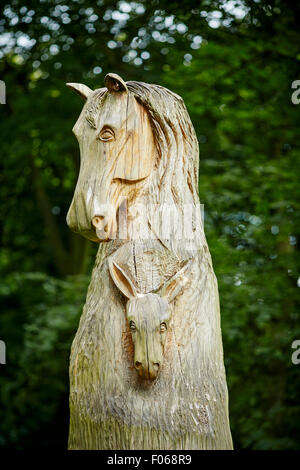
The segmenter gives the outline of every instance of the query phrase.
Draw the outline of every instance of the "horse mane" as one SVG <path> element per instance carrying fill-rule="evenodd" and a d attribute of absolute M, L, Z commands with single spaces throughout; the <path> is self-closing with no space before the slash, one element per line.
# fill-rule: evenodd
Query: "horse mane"
<path fill-rule="evenodd" d="M 138 102 L 147 110 L 154 135 L 157 151 L 156 170 L 153 175 L 149 197 L 149 203 L 160 208 L 149 212 L 148 219 L 151 230 L 164 245 L 182 259 L 190 258 L 198 249 L 206 244 L 202 222 L 200 217 L 198 189 L 199 149 L 196 134 L 184 103 L 181 97 L 164 87 L 157 85 L 131 81 L 126 83 L 128 89 L 135 97 Z M 192 239 L 188 240 L 183 233 L 186 220 L 185 207 L 193 207 L 193 212 L 188 216 L 192 225 Z M 176 216 L 169 212 L 169 216 L 165 217 L 164 206 L 175 209 Z M 167 234 L 163 231 L 167 228 Z"/>
<path fill-rule="evenodd" d="M 198 193 L 199 149 L 196 134 L 182 98 L 168 89 L 158 85 L 141 82 L 131 81 L 126 83 L 129 91 L 134 94 L 136 99 L 147 111 L 149 116 L 155 139 L 158 157 L 156 165 L 158 172 L 158 177 L 156 182 L 157 190 L 156 194 L 160 194 L 159 198 L 159 202 L 170 202 L 170 194 L 174 204 L 179 205 L 186 203 L 199 203 Z"/>

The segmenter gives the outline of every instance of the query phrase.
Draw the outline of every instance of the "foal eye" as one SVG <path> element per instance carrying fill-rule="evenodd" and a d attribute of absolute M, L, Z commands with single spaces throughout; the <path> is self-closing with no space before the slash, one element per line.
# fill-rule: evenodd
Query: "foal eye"
<path fill-rule="evenodd" d="M 160 332 L 164 332 L 168 329 L 167 328 L 166 322 L 165 324 L 164 322 L 160 324 Z"/>
<path fill-rule="evenodd" d="M 114 140 L 115 136 L 113 129 L 112 129 L 108 127 L 104 127 L 100 132 L 97 138 L 102 141 L 104 142 L 108 142 L 109 141 Z"/>
<path fill-rule="evenodd" d="M 135 321 L 130 321 L 129 326 L 131 330 L 132 331 L 136 331 L 136 326 L 134 322 Z"/>

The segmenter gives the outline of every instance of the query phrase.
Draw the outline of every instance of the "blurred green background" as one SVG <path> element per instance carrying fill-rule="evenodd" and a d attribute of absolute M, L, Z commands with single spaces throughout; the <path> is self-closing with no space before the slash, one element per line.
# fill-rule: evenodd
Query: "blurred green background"
<path fill-rule="evenodd" d="M 78 173 L 79 149 L 71 130 L 83 105 L 82 101 L 65 87 L 65 82 L 82 82 L 93 88 L 102 87 L 104 74 L 115 71 L 126 80 L 137 80 L 164 85 L 183 97 L 193 122 L 200 144 L 200 198 L 205 207 L 205 229 L 219 283 L 223 335 L 230 401 L 230 417 L 235 449 L 300 449 L 300 367 L 291 363 L 292 342 L 300 337 L 299 310 L 299 201 L 300 105 L 292 103 L 292 82 L 300 78 L 300 6 L 298 2 L 277 0 L 235 1 L 134 1 L 76 0 L 66 2 L 53 0 L 2 2 L 0 21 L 0 78 L 6 83 L 7 103 L 0 106 L 1 136 L 0 216 L 2 229 L 0 263 L 0 337 L 7 346 L 7 364 L 0 366 L 0 447 L 15 449 L 46 448 L 66 449 L 68 428 L 68 363 L 69 349 L 77 327 L 97 246 L 70 232 L 65 221 Z"/>

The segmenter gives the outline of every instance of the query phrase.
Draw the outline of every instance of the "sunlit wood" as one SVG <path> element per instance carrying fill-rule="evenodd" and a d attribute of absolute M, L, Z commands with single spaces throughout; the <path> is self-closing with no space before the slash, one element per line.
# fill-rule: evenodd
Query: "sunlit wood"
<path fill-rule="evenodd" d="M 218 289 L 198 207 L 198 146 L 195 133 L 182 99 L 163 87 L 135 82 L 125 82 L 115 74 L 109 74 L 104 81 L 107 87 L 89 92 L 81 85 L 71 84 L 75 91 L 86 94 L 86 103 L 73 130 L 80 144 L 81 164 L 79 177 L 67 219 L 70 228 L 100 244 L 82 316 L 72 347 L 70 362 L 70 424 L 69 449 L 232 449 L 228 415 L 228 399 L 221 334 Z M 125 235 L 121 236 L 120 216 L 125 213 Z M 186 218 L 185 207 L 191 208 L 191 215 Z M 189 233 L 183 232 L 190 225 Z"/>

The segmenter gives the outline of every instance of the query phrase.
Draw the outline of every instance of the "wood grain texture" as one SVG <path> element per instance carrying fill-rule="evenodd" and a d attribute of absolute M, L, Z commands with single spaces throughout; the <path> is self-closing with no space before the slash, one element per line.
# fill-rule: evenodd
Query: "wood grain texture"
<path fill-rule="evenodd" d="M 125 82 L 112 73 L 105 83 L 109 87 L 96 90 L 89 95 L 75 128 L 81 150 L 81 170 L 68 216 L 68 223 L 72 229 L 100 243 L 84 308 L 72 347 L 70 361 L 70 420 L 69 449 L 232 449 L 232 443 L 228 415 L 228 399 L 221 334 L 218 289 L 201 219 L 197 214 L 198 194 L 198 146 L 194 130 L 182 99 L 164 87 L 135 82 Z M 127 238 L 119 238 L 118 213 L 125 196 L 128 203 Z M 135 363 L 147 361 L 148 356 L 159 364 L 159 373 L 144 374 Z M 185 205 L 195 208 L 190 218 L 191 228 L 189 236 L 178 236 L 185 224 Z M 129 327 L 133 320 L 142 332 L 138 340 Z M 167 327 L 162 337 L 155 333 L 163 317 Z M 170 206 L 175 209 L 176 217 L 168 217 Z M 107 212 L 100 213 L 101 205 L 110 204 Z M 109 141 L 98 143 L 100 133 Z M 144 345 L 151 340 L 147 355 Z M 138 361 L 137 350 L 143 359 Z"/>

